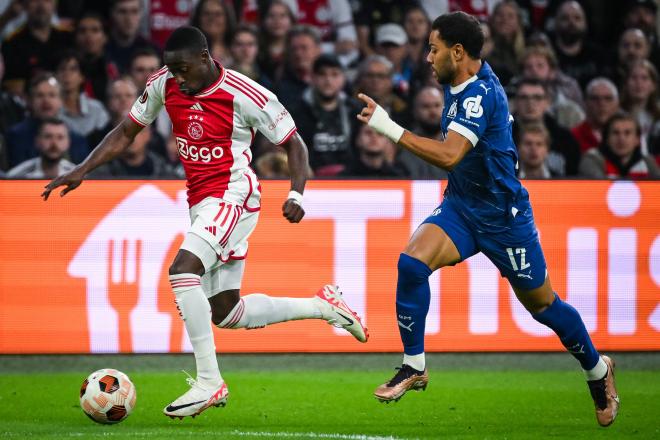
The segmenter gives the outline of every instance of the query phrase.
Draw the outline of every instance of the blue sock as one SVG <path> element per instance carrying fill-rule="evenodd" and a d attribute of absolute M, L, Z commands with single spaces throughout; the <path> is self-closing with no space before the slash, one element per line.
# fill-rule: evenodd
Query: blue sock
<path fill-rule="evenodd" d="M 424 352 L 424 339 L 425 321 L 430 302 L 430 289 L 428 279 L 432 271 L 427 265 L 417 259 L 402 253 L 398 262 L 398 277 L 396 297 L 396 309 L 400 335 L 404 346 L 404 353 L 408 355 L 416 355 Z"/>
<path fill-rule="evenodd" d="M 546 309 L 540 313 L 532 315 L 535 320 L 551 328 L 559 337 L 562 343 L 566 348 L 580 363 L 584 370 L 590 370 L 594 368 L 598 362 L 599 358 L 599 354 L 596 350 L 581 318 L 577 310 L 567 303 L 562 301 L 555 292 L 555 301 Z"/>

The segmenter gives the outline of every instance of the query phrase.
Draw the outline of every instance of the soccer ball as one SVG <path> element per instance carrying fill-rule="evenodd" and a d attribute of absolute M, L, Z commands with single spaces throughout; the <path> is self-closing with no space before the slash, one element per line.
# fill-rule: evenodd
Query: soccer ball
<path fill-rule="evenodd" d="M 80 391 L 80 405 L 86 415 L 96 422 L 103 424 L 113 424 L 118 423 L 127 418 L 135 407 L 136 399 L 136 391 L 135 387 L 126 374 L 114 369 L 101 369 L 90 374 L 83 382 Z"/>

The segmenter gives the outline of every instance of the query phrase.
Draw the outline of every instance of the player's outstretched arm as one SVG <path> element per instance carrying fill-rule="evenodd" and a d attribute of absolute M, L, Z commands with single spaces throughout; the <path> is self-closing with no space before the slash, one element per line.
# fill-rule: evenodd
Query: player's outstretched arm
<path fill-rule="evenodd" d="M 367 95 L 361 93 L 358 96 L 366 105 L 356 117 L 362 122 L 367 124 L 378 132 L 384 135 L 426 161 L 445 170 L 451 171 L 462 159 L 473 146 L 468 139 L 453 130 L 448 131 L 447 137 L 444 141 L 440 141 L 419 136 L 409 131 L 405 130 L 393 121 L 390 118 L 386 111 Z"/>
<path fill-rule="evenodd" d="M 284 217 L 291 223 L 296 223 L 300 222 L 305 213 L 302 207 L 302 196 L 308 175 L 309 166 L 308 157 L 308 150 L 306 145 L 297 132 L 281 145 L 287 151 L 289 170 L 291 178 L 291 188 L 289 195 L 282 208 Z"/>
<path fill-rule="evenodd" d="M 64 196 L 69 192 L 77 188 L 87 174 L 101 165 L 114 159 L 132 143 L 136 135 L 144 128 L 127 117 L 119 125 L 109 132 L 94 150 L 90 153 L 86 159 L 72 170 L 54 179 L 45 186 L 45 190 L 42 194 L 43 199 L 47 200 L 51 192 L 62 185 L 66 187 L 60 192 L 60 196 Z"/>

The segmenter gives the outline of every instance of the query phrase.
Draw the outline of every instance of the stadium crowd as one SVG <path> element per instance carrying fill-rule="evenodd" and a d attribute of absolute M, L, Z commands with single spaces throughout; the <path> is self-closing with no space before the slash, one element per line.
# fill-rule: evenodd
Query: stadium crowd
<path fill-rule="evenodd" d="M 293 116 L 310 153 L 310 175 L 321 177 L 346 177 L 436 179 L 446 175 L 356 120 L 360 107 L 355 98 L 360 91 L 374 98 L 399 124 L 422 136 L 440 139 L 443 94 L 426 61 L 431 20 L 443 13 L 460 9 L 480 18 L 486 39 L 482 57 L 492 66 L 508 93 L 515 139 L 519 150 L 519 174 L 521 178 L 660 178 L 660 43 L 658 27 L 658 6 L 654 0 L 209 0 L 0 0 L 1 55 L 0 66 L 0 175 L 10 178 L 52 178 L 73 168 L 125 116 L 144 88 L 148 78 L 162 67 L 161 48 L 171 30 L 190 23 L 205 32 L 212 56 L 225 66 L 245 74 L 273 91 Z M 164 110 L 151 127 L 142 131 L 121 158 L 95 171 L 93 177 L 183 178 L 167 114 Z M 288 177 L 286 153 L 259 136 L 255 137 L 253 166 L 262 179 Z"/>

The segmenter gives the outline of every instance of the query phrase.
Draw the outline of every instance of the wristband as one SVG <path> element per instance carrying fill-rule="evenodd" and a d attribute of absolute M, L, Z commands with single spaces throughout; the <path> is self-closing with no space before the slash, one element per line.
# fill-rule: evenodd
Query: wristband
<path fill-rule="evenodd" d="M 369 126 L 379 133 L 387 137 L 396 143 L 400 140 L 405 130 L 391 119 L 385 110 L 378 104 L 368 123 Z"/>
<path fill-rule="evenodd" d="M 288 195 L 287 199 L 293 200 L 293 202 L 300 206 L 302 206 L 303 195 L 297 191 L 291 190 Z"/>

